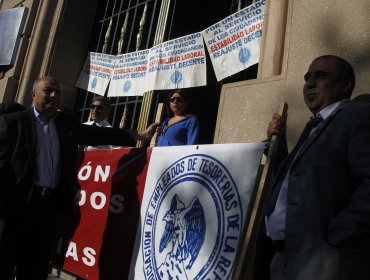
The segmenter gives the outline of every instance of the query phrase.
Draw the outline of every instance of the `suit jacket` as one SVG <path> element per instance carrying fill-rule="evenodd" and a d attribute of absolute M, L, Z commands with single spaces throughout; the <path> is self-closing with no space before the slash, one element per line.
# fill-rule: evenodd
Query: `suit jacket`
<path fill-rule="evenodd" d="M 33 107 L 24 111 L 0 116 L 0 176 L 1 180 L 0 187 L 0 218 L 11 219 L 17 219 L 25 211 L 32 189 L 33 173 L 34 175 L 36 141 L 35 132 L 35 119 Z M 75 117 L 69 114 L 60 112 L 55 118 L 55 123 L 59 136 L 61 168 L 60 184 L 55 191 L 57 202 L 58 215 L 60 228 L 67 229 L 66 235 L 70 235 L 78 224 L 79 218 L 79 212 L 76 201 L 79 186 L 77 181 L 78 155 L 78 144 L 86 145 L 115 144 L 129 146 L 134 145 L 135 132 L 111 128 L 95 127 L 81 124 Z"/>
<path fill-rule="evenodd" d="M 314 131 L 303 145 L 290 169 L 288 190 L 286 220 L 286 232 L 287 280 L 346 280 L 350 279 L 363 280 L 370 279 L 370 201 L 370 106 L 366 104 L 357 104 L 345 102 Z M 259 243 L 256 250 L 256 264 L 261 265 L 259 258 L 267 251 L 265 244 Z M 283 161 L 276 176 L 283 171 L 285 166 Z M 256 271 L 265 271 L 269 268 L 265 262 L 264 270 L 258 267 Z M 259 274 L 254 279 L 266 279 Z M 261 230 L 263 222 L 261 218 Z"/>

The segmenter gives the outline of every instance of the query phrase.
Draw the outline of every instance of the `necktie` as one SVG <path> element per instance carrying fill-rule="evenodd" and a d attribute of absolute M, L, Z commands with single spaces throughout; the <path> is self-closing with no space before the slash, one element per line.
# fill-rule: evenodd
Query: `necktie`
<path fill-rule="evenodd" d="M 279 178 L 274 185 L 271 193 L 267 201 L 266 205 L 264 209 L 264 216 L 271 214 L 275 207 L 276 203 L 282 184 L 291 165 L 297 153 L 310 134 L 312 130 L 320 124 L 324 119 L 320 116 L 315 116 L 317 117 L 312 117 L 305 127 L 296 145 L 288 156 L 287 163 L 284 170 L 281 174 Z"/>

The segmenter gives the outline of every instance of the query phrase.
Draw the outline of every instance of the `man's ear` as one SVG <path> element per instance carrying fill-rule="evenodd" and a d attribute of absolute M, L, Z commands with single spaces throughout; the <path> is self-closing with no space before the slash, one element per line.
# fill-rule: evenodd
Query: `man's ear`
<path fill-rule="evenodd" d="M 348 96 L 352 95 L 351 94 L 351 91 L 353 87 L 353 85 L 351 81 L 346 81 L 344 82 L 345 84 L 343 90 L 346 94 Z"/>
<path fill-rule="evenodd" d="M 35 95 L 35 92 L 33 90 L 32 92 L 32 96 L 34 99 Z"/>

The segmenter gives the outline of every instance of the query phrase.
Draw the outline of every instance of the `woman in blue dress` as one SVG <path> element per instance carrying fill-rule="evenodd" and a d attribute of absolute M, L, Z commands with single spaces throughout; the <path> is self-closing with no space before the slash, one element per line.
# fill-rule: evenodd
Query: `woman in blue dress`
<path fill-rule="evenodd" d="M 193 115 L 190 114 L 190 102 L 188 97 L 185 91 L 181 90 L 177 90 L 169 94 L 166 103 L 166 110 L 169 117 L 162 124 L 157 130 L 158 134 L 157 142 L 156 146 L 167 146 L 188 145 L 192 145 L 197 144 L 199 133 L 199 127 L 197 118 Z"/>

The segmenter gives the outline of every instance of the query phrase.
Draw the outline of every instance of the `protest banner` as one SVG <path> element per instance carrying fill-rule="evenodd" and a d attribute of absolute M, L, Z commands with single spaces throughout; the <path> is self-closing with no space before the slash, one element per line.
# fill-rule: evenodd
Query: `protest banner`
<path fill-rule="evenodd" d="M 151 149 L 123 148 L 125 149 L 85 151 L 85 158 L 79 170 L 78 175 L 81 191 L 79 202 L 81 213 L 81 221 L 72 239 L 66 249 L 63 269 L 86 279 L 127 279 L 135 240 L 136 230 L 140 215 L 140 207 Z"/>
<path fill-rule="evenodd" d="M 130 274 L 130 279 L 231 279 L 235 257 L 254 185 L 261 159 L 267 143 L 241 143 L 239 144 L 224 144 L 172 147 L 163 147 L 153 148 L 147 176 L 141 212 L 141 227 L 138 235 L 136 263 Z"/>
<path fill-rule="evenodd" d="M 171 279 L 194 279 L 201 278 L 220 279 L 231 279 L 236 255 L 247 217 L 258 169 L 266 143 L 240 143 L 238 144 L 225 144 L 148 148 L 128 148 L 113 150 L 102 150 L 86 151 L 84 160 L 78 172 L 78 177 L 81 188 L 79 202 L 81 213 L 81 221 L 72 239 L 66 247 L 63 270 L 87 279 Z"/>
<path fill-rule="evenodd" d="M 264 14 L 265 0 L 261 0 L 237 12 L 209 27 L 202 32 L 207 49 L 210 55 L 211 61 L 218 81 L 241 71 L 259 62 L 260 48 L 264 18 Z"/>
<path fill-rule="evenodd" d="M 148 56 L 149 50 L 144 50 L 135 52 L 123 54 L 116 56 L 113 73 L 109 87 L 108 95 L 109 97 L 120 96 L 143 96 L 144 92 L 148 91 L 147 86 L 146 79 Z"/>
<path fill-rule="evenodd" d="M 202 36 L 200 32 L 189 35 L 164 42 L 151 48 L 149 52 L 147 75 L 147 83 L 149 90 L 172 89 L 194 87 L 206 85 L 206 62 L 204 45 Z"/>
<path fill-rule="evenodd" d="M 113 68 L 115 57 L 114 55 L 102 54 L 100 53 L 90 52 L 86 60 L 83 68 L 75 85 L 75 86 L 88 91 L 94 93 L 104 96 L 106 90 L 110 81 L 113 72 Z"/>
<path fill-rule="evenodd" d="M 264 17 L 265 0 L 260 0 L 220 21 L 201 32 L 195 33 L 164 42 L 149 49 L 116 56 L 90 52 L 77 82 L 76 86 L 103 96 L 111 79 L 108 96 L 142 96 L 144 92 L 155 90 L 161 90 L 205 86 L 207 82 L 206 61 L 204 42 L 210 55 L 211 61 L 218 81 L 241 71 L 259 62 L 261 40 Z"/>

